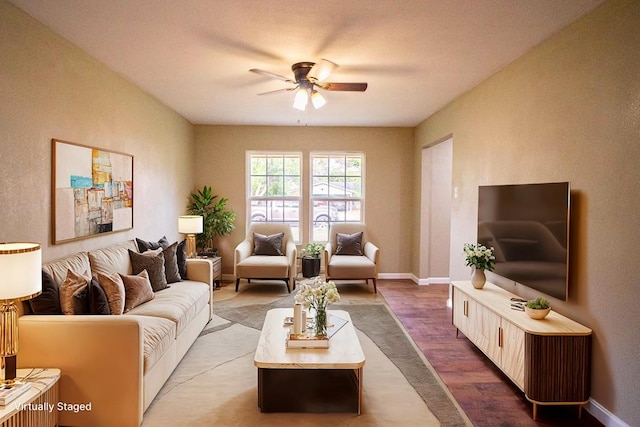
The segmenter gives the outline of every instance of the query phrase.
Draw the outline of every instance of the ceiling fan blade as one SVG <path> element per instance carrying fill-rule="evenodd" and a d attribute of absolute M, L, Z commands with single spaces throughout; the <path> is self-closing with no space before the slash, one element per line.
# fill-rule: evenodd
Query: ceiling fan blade
<path fill-rule="evenodd" d="M 257 69 L 250 69 L 249 71 L 262 75 L 266 77 L 278 79 L 287 82 L 294 83 L 296 82 L 284 76 L 278 74 L 263 70 Z"/>
<path fill-rule="evenodd" d="M 308 79 L 315 82 L 321 83 L 328 78 L 332 71 L 338 67 L 338 65 L 330 61 L 325 59 L 321 59 L 320 62 L 316 63 L 309 71 L 307 75 Z"/>
<path fill-rule="evenodd" d="M 328 82 L 330 83 L 325 83 L 319 86 L 326 90 L 333 91 L 357 91 L 362 92 L 366 90 L 369 84 L 365 83 L 334 83 Z"/>
<path fill-rule="evenodd" d="M 266 92 L 258 93 L 258 95 L 267 95 L 279 93 L 283 92 L 292 91 L 296 90 L 298 86 L 295 87 L 282 89 L 280 89 Z"/>

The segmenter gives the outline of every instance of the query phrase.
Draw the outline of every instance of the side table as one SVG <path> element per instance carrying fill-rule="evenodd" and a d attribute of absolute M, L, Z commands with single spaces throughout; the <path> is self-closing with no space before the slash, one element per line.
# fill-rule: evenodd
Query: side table
<path fill-rule="evenodd" d="M 60 369 L 31 368 L 17 370 L 16 379 L 30 384 L 31 388 L 4 406 L 0 406 L 0 427 L 53 427 L 58 426 L 58 413 L 59 391 L 58 383 L 60 376 Z"/>
<path fill-rule="evenodd" d="M 213 281 L 214 289 L 219 290 L 221 286 L 222 270 L 222 258 L 218 256 L 212 257 L 203 256 L 199 257 L 211 261 L 213 270 Z"/>

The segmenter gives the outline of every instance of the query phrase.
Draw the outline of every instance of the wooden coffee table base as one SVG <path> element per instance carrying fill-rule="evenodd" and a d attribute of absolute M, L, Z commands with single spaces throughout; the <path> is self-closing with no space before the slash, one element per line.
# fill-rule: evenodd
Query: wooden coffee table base
<path fill-rule="evenodd" d="M 258 368 L 258 405 L 262 412 L 300 412 L 325 413 L 354 412 L 360 414 L 362 394 L 361 395 L 363 368 L 354 370 L 348 369 L 276 369 Z"/>

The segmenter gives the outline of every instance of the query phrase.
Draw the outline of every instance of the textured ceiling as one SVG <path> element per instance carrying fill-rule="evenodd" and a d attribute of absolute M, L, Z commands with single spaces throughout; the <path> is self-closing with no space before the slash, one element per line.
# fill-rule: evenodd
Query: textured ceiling
<path fill-rule="evenodd" d="M 318 125 L 329 126 L 414 126 L 551 35 L 600 4 L 601 0 L 335 0 L 307 3 L 273 0 L 254 1 L 236 0 L 9 0 L 16 5 L 114 70 L 153 95 L 194 124 Z M 261 96 L 256 93 L 289 87 L 288 83 L 248 72 L 252 67 L 291 77 L 291 63 L 316 60 L 326 58 L 340 65 L 328 80 L 338 82 L 369 82 L 365 93 L 322 92 L 328 102 L 322 109 L 299 112 L 292 108 L 293 91 Z"/>

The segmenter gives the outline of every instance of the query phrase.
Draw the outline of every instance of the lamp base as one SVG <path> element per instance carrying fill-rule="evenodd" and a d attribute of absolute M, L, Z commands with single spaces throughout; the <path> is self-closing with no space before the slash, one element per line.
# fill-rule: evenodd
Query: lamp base
<path fill-rule="evenodd" d="M 187 258 L 197 258 L 196 245 L 196 238 L 194 234 L 188 234 L 186 238 L 187 244 L 186 242 L 186 246 Z"/>
<path fill-rule="evenodd" d="M 2 357 L 1 365 L 2 367 L 2 378 L 0 378 L 0 385 L 9 385 L 15 383 L 17 362 L 17 356 L 8 356 L 6 357 Z"/>

